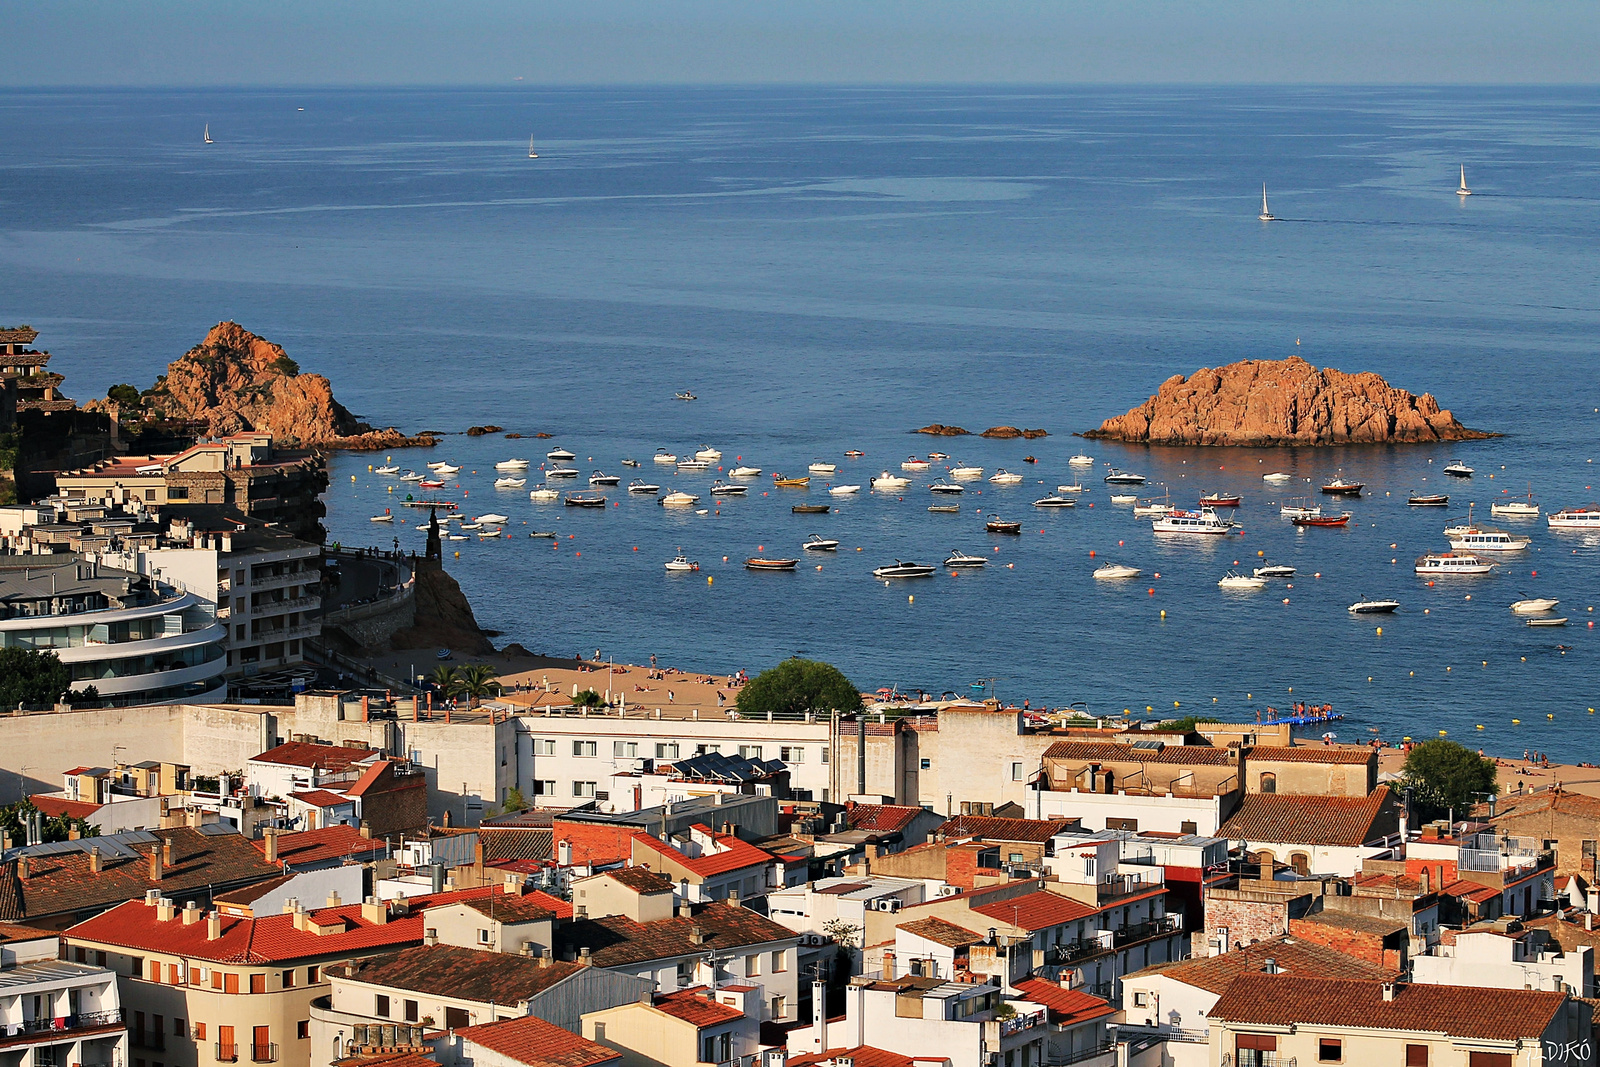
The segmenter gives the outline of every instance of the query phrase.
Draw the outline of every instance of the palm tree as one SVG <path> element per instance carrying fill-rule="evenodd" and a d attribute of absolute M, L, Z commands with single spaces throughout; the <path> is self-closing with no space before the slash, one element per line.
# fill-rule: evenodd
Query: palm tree
<path fill-rule="evenodd" d="M 435 668 L 430 677 L 431 682 L 440 688 L 443 693 L 448 694 L 452 692 L 457 680 L 459 668 L 448 665 L 442 665 Z"/>
<path fill-rule="evenodd" d="M 495 668 L 485 664 L 472 664 L 460 668 L 455 674 L 451 689 L 454 694 L 467 696 L 469 700 L 469 707 L 476 707 L 479 700 L 500 689 Z"/>

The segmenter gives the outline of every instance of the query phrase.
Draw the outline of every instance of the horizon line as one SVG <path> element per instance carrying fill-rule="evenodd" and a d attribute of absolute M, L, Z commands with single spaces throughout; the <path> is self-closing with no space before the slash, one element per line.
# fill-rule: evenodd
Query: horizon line
<path fill-rule="evenodd" d="M 1313 81 L 1297 82 L 1249 81 L 907 81 L 856 82 L 836 81 L 655 81 L 651 82 L 595 81 L 543 82 L 522 80 L 486 82 L 247 82 L 144 84 L 114 83 L 54 83 L 0 84 L 0 92 L 77 91 L 280 91 L 441 90 L 474 91 L 531 89 L 546 90 L 612 90 L 681 89 L 728 90 L 783 89 L 880 90 L 925 89 L 1054 90 L 1065 89 L 1414 89 L 1600 89 L 1600 78 L 1590 81 L 1425 82 L 1421 81 Z"/>

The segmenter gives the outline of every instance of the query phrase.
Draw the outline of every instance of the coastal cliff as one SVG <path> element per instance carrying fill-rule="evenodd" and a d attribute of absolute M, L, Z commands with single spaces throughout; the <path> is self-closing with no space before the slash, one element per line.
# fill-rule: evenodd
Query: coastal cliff
<path fill-rule="evenodd" d="M 1392 387 L 1375 373 L 1349 374 L 1329 367 L 1319 370 L 1298 356 L 1278 361 L 1247 360 L 1168 379 L 1147 402 L 1084 433 L 1083 437 L 1155 444 L 1223 446 L 1325 446 L 1349 444 L 1422 443 L 1482 439 L 1499 435 L 1466 428 L 1430 394 L 1417 395 Z"/>
<path fill-rule="evenodd" d="M 214 326 L 200 344 L 172 363 L 151 389 L 142 393 L 128 386 L 115 386 L 106 400 L 89 402 L 84 408 L 112 412 L 125 424 L 156 423 L 183 424 L 205 438 L 249 431 L 269 431 L 282 445 L 367 450 L 435 444 L 433 437 L 409 437 L 393 427 L 378 430 L 358 420 L 334 398 L 329 380 L 320 374 L 303 373 L 282 348 L 229 321 Z"/>
<path fill-rule="evenodd" d="M 478 625 L 471 606 L 455 579 L 436 561 L 418 559 L 416 564 L 415 619 L 413 626 L 395 632 L 390 639 L 391 647 L 396 650 L 449 648 L 469 654 L 485 655 L 495 652 L 487 634 Z"/>

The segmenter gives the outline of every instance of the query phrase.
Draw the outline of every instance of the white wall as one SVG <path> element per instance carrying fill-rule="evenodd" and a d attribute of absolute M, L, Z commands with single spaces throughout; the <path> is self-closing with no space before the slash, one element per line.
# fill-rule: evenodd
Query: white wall
<path fill-rule="evenodd" d="M 1106 818 L 1137 819 L 1139 831 L 1185 832 L 1184 822 L 1195 824 L 1190 832 L 1205 836 L 1214 836 L 1222 821 L 1220 799 L 1170 796 L 1137 796 L 1070 791 L 1037 791 L 1030 793 L 1036 818 L 1078 818 L 1086 830 L 1106 830 Z"/>

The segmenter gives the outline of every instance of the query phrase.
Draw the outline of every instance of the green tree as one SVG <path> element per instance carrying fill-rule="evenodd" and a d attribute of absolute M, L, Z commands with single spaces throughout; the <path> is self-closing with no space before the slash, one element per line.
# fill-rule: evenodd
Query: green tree
<path fill-rule="evenodd" d="M 450 665 L 442 665 L 435 668 L 428 679 L 446 694 L 452 693 L 456 683 L 458 668 Z"/>
<path fill-rule="evenodd" d="M 496 670 L 487 664 L 471 664 L 459 668 L 455 673 L 450 691 L 457 695 L 467 696 L 470 706 L 476 706 L 479 700 L 499 690 Z"/>
<path fill-rule="evenodd" d="M 594 709 L 601 707 L 605 702 L 603 695 L 593 688 L 589 688 L 581 691 L 574 696 L 573 701 L 575 706 L 584 707 Z"/>
<path fill-rule="evenodd" d="M 56 653 L 46 650 L 35 650 L 9 646 L 0 649 L 0 709 L 13 709 L 19 704 L 32 705 L 53 705 L 70 687 L 71 679 L 69 667 L 61 663 Z"/>
<path fill-rule="evenodd" d="M 1411 791 L 1411 800 L 1418 817 L 1424 820 L 1445 816 L 1452 808 L 1458 816 L 1463 815 L 1474 805 L 1497 791 L 1497 772 L 1493 761 L 1456 742 L 1444 739 L 1435 739 L 1418 744 L 1410 751 L 1403 768 L 1400 782 Z"/>
<path fill-rule="evenodd" d="M 500 808 L 502 813 L 509 814 L 523 811 L 530 807 L 525 797 L 517 786 L 510 786 L 507 791 L 505 799 Z"/>
<path fill-rule="evenodd" d="M 1197 730 L 1200 724 L 1208 722 L 1219 722 L 1220 720 L 1213 716 L 1191 715 L 1182 718 L 1173 720 L 1167 720 L 1160 723 L 1160 729 L 1167 730 L 1190 732 Z"/>
<path fill-rule="evenodd" d="M 139 390 L 130 384 L 122 383 L 111 386 L 107 394 L 107 399 L 121 406 L 129 408 L 138 408 L 142 406 L 142 398 Z"/>
<path fill-rule="evenodd" d="M 62 816 L 46 816 L 42 821 L 43 843 L 69 840 L 72 830 L 77 830 L 80 837 L 94 837 L 100 835 L 100 826 L 89 824 L 85 819 Z M 31 800 L 26 798 L 0 809 L 0 829 L 10 836 L 13 843 L 19 844 L 25 840 L 24 822 L 40 812 Z"/>
<path fill-rule="evenodd" d="M 763 672 L 738 692 L 736 707 L 742 715 L 762 717 L 771 712 L 782 715 L 801 715 L 807 712 L 857 712 L 864 708 L 860 692 L 838 669 L 822 662 L 793 657 Z"/>

